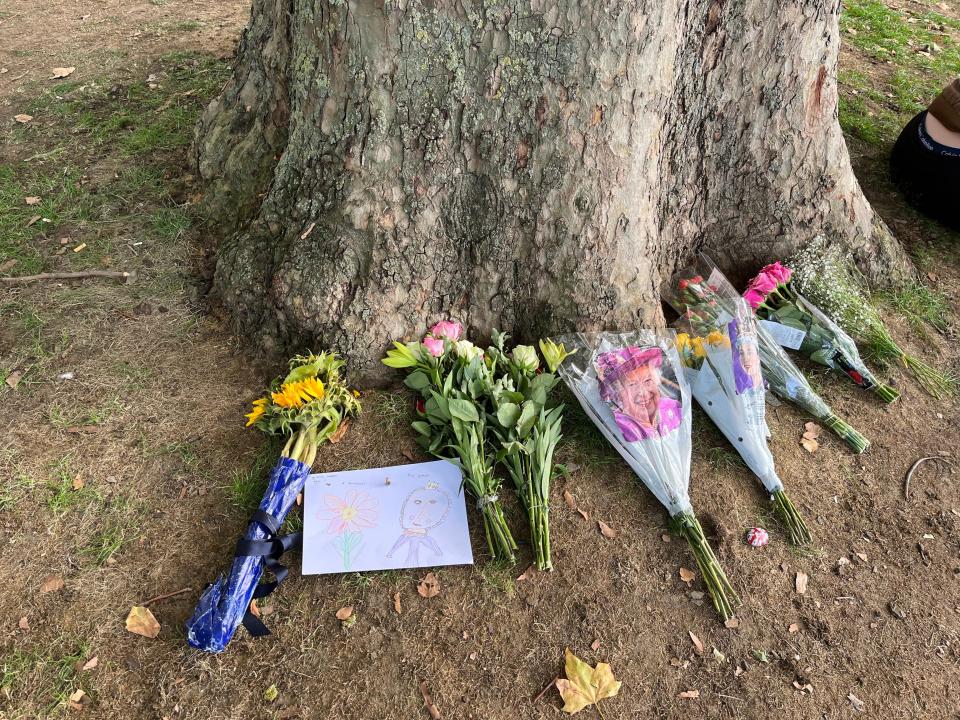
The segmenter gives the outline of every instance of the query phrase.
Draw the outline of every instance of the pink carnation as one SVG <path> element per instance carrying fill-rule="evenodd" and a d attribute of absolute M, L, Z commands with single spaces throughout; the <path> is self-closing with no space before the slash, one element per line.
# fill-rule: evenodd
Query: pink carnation
<path fill-rule="evenodd" d="M 463 334 L 463 327 L 459 322 L 453 321 L 440 321 L 430 328 L 430 333 L 436 338 L 441 338 L 445 337 L 453 341 L 459 340 Z"/>
<path fill-rule="evenodd" d="M 428 335 L 423 338 L 422 343 L 434 357 L 440 357 L 444 351 L 444 343 L 442 339 L 433 337 Z"/>

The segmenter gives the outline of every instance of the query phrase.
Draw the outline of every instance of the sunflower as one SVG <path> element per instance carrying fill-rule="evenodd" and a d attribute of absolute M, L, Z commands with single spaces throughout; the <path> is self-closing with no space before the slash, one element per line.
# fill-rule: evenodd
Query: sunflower
<path fill-rule="evenodd" d="M 725 335 L 718 330 L 714 330 L 707 335 L 707 340 L 711 345 L 718 346 L 729 345 L 729 341 Z"/>
<path fill-rule="evenodd" d="M 268 402 L 268 398 L 261 398 L 254 401 L 252 411 L 244 416 L 248 418 L 248 421 L 245 427 L 249 427 L 257 422 L 265 413 L 265 407 Z"/>
<path fill-rule="evenodd" d="M 299 408 L 315 399 L 319 400 L 324 397 L 325 391 L 323 383 L 315 377 L 310 377 L 303 380 L 287 383 L 281 386 L 280 390 L 271 394 L 272 399 L 275 404 L 284 408 Z"/>

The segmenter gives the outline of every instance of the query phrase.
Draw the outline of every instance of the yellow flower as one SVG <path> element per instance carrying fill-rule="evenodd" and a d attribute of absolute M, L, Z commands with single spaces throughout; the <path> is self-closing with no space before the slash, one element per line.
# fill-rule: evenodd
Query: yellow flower
<path fill-rule="evenodd" d="M 359 398 L 360 397 L 360 393 L 358 390 L 354 389 L 355 390 L 352 390 L 353 395 L 355 398 Z"/>
<path fill-rule="evenodd" d="M 254 401 L 252 411 L 244 416 L 248 418 L 248 421 L 245 427 L 249 427 L 257 422 L 265 413 L 265 407 L 268 402 L 268 398 L 261 398 Z"/>
<path fill-rule="evenodd" d="M 711 345 L 718 346 L 729 345 L 729 341 L 725 334 L 722 333 L 718 330 L 714 330 L 707 336 L 707 340 Z"/>
<path fill-rule="evenodd" d="M 323 398 L 325 393 L 323 383 L 313 376 L 304 380 L 292 382 L 282 385 L 279 392 L 274 392 L 271 396 L 274 403 L 283 408 L 298 408 L 315 399 L 319 400 Z"/>
<path fill-rule="evenodd" d="M 703 338 L 699 337 L 695 337 L 690 341 L 690 345 L 694 355 L 699 358 L 705 358 L 705 352 L 703 346 Z"/>

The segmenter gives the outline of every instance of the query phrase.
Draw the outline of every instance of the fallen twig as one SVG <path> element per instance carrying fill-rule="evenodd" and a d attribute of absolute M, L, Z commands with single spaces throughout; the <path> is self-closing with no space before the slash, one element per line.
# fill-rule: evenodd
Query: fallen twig
<path fill-rule="evenodd" d="M 187 587 L 177 591 L 157 596 L 145 601 L 140 605 L 147 606 L 152 603 L 167 599 L 192 591 L 192 588 Z"/>
<path fill-rule="evenodd" d="M 555 678 L 551 680 L 549 684 L 534 698 L 533 703 L 536 704 L 546 693 L 550 688 L 554 686 L 558 678 Z"/>
<path fill-rule="evenodd" d="M 136 277 L 136 272 L 91 270 L 89 271 L 44 273 L 35 275 L 7 277 L 0 277 L 0 283 L 11 285 L 20 284 L 26 284 L 43 280 L 71 280 L 98 277 L 119 279 L 131 283 Z"/>
<path fill-rule="evenodd" d="M 441 715 L 438 708 L 434 703 L 428 690 L 425 682 L 420 682 L 419 687 L 426 707 L 433 720 L 441 720 Z"/>
<path fill-rule="evenodd" d="M 922 463 L 932 460 L 938 460 L 943 462 L 948 465 L 952 465 L 948 456 L 935 455 L 937 456 L 926 456 L 919 459 L 911 466 L 906 476 L 904 484 L 904 493 L 905 499 L 910 500 L 910 484 L 914 473 Z"/>

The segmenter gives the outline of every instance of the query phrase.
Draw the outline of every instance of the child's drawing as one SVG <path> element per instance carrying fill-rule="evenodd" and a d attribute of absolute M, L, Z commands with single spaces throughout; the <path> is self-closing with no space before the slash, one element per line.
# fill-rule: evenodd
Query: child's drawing
<path fill-rule="evenodd" d="M 440 525 L 446 517 L 450 507 L 450 498 L 436 483 L 430 482 L 423 487 L 412 490 L 405 499 L 401 507 L 400 516 L 401 533 L 387 554 L 386 558 L 391 558 L 406 545 L 407 552 L 405 563 L 410 566 L 420 566 L 420 550 L 423 546 L 434 555 L 434 560 L 443 556 L 442 548 L 430 535 L 430 530 Z"/>
<path fill-rule="evenodd" d="M 324 495 L 324 509 L 318 513 L 318 519 L 329 522 L 326 532 L 336 537 L 331 544 L 341 556 L 344 571 L 350 570 L 353 563 L 363 548 L 363 539 L 362 530 L 376 527 L 377 519 L 377 501 L 364 491 L 350 490 L 345 498 L 330 494 Z"/>
<path fill-rule="evenodd" d="M 471 564 L 473 560 L 460 469 L 448 461 L 437 460 L 423 463 L 310 475 L 305 486 L 304 509 L 303 574 L 341 573 L 431 566 Z"/>

